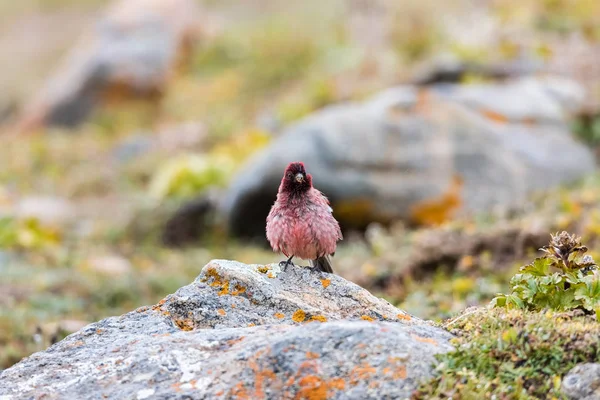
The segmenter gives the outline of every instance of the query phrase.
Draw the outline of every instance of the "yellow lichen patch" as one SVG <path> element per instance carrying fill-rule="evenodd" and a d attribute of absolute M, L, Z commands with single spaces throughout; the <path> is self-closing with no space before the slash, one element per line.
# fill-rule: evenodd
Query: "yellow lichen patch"
<path fill-rule="evenodd" d="M 292 320 L 299 323 L 304 322 L 306 318 L 306 312 L 300 309 L 293 313 Z"/>
<path fill-rule="evenodd" d="M 310 319 L 313 321 L 327 322 L 327 317 L 326 317 L 322 315 L 314 315 L 316 316 L 312 316 Z"/>
<path fill-rule="evenodd" d="M 269 272 L 267 276 L 268 278 L 273 279 L 276 277 L 274 273 L 273 272 Z"/>
<path fill-rule="evenodd" d="M 241 284 L 236 284 L 233 291 L 232 290 L 231 295 L 235 295 L 234 296 L 242 294 L 246 292 L 246 288 L 240 285 Z"/>
<path fill-rule="evenodd" d="M 363 320 L 369 321 L 373 321 L 375 320 L 371 317 L 366 315 L 362 315 L 361 318 Z"/>
<path fill-rule="evenodd" d="M 286 317 L 285 316 L 283 313 L 275 313 L 274 316 L 275 317 L 278 319 L 282 319 Z"/>
<path fill-rule="evenodd" d="M 432 344 L 436 346 L 438 345 L 438 342 L 435 340 L 431 338 L 427 338 L 418 336 L 419 335 L 412 334 L 411 337 L 416 340 L 420 342 Z"/>
<path fill-rule="evenodd" d="M 269 271 L 269 267 L 262 265 L 264 266 L 261 266 L 257 267 L 257 271 L 263 274 L 265 274 Z"/>
<path fill-rule="evenodd" d="M 186 331 L 190 331 L 194 329 L 194 322 L 190 319 L 174 319 L 173 322 L 182 330 Z"/>
<path fill-rule="evenodd" d="M 449 220 L 462 205 L 461 193 L 463 185 L 462 177 L 454 176 L 448 189 L 438 198 L 423 201 L 413 206 L 410 211 L 410 217 L 412 222 L 421 225 L 437 226 Z"/>
<path fill-rule="evenodd" d="M 250 323 L 246 326 L 251 327 L 253 327 L 257 325 L 254 323 Z"/>
<path fill-rule="evenodd" d="M 224 316 L 228 315 L 227 314 L 224 309 L 218 309 L 217 311 L 219 315 Z"/>
<path fill-rule="evenodd" d="M 399 313 L 398 315 L 397 313 L 397 318 L 401 320 L 409 321 L 411 320 L 411 316 L 409 315 L 407 315 Z"/>
<path fill-rule="evenodd" d="M 319 355 L 320 354 L 308 351 L 306 353 L 306 357 L 309 359 L 315 359 L 319 358 Z"/>
<path fill-rule="evenodd" d="M 218 293 L 219 296 L 221 296 L 229 294 L 229 281 L 225 281 L 221 287 L 221 289 Z"/>
<path fill-rule="evenodd" d="M 205 272 L 205 276 L 201 281 L 206 282 L 212 278 L 213 282 L 208 284 L 212 287 L 220 288 L 221 289 L 218 293 L 219 296 L 225 295 L 229 294 L 229 281 L 223 279 L 214 267 L 208 267 Z"/>
<path fill-rule="evenodd" d="M 331 280 L 329 279 L 321 279 L 322 286 L 325 288 L 326 288 L 331 284 Z"/>
<path fill-rule="evenodd" d="M 374 220 L 373 203 L 370 199 L 357 199 L 355 200 L 338 201 L 334 206 L 334 214 L 338 220 L 342 220 L 350 222 L 352 226 L 359 227 L 366 226 Z"/>

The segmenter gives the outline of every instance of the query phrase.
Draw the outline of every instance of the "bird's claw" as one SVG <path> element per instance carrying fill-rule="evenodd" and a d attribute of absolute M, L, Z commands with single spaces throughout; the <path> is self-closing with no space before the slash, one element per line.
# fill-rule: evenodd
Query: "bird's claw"
<path fill-rule="evenodd" d="M 284 260 L 279 263 L 279 267 L 281 268 L 283 272 L 285 272 L 288 266 L 294 266 L 293 262 L 288 260 Z"/>

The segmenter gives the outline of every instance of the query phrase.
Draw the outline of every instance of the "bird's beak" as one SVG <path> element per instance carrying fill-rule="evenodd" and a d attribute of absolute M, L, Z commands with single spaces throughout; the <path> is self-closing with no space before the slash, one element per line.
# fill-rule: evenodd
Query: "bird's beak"
<path fill-rule="evenodd" d="M 295 175 L 295 178 L 296 182 L 300 183 L 304 182 L 304 175 L 301 173 L 299 173 Z"/>

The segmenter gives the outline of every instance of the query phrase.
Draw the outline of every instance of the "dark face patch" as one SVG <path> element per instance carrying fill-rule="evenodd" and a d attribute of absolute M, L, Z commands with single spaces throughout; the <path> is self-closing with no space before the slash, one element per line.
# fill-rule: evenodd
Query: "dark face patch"
<path fill-rule="evenodd" d="M 283 190 L 293 195 L 297 195 L 305 192 L 309 190 L 312 186 L 312 178 L 310 174 L 307 174 L 303 162 L 295 162 L 289 164 L 285 171 L 283 179 Z"/>

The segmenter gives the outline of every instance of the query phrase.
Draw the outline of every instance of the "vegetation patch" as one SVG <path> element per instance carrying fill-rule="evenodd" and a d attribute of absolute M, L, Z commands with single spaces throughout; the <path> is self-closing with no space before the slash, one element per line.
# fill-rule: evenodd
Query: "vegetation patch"
<path fill-rule="evenodd" d="M 508 398 L 513 399 L 564 398 L 561 389 L 562 378 L 576 365 L 585 362 L 597 362 L 600 358 L 600 325 L 598 321 L 598 308 L 600 301 L 598 269 L 591 257 L 584 254 L 587 250 L 578 237 L 564 232 L 552 236 L 550 244 L 542 249 L 546 254 L 520 269 L 511 281 L 512 290 L 510 294 L 497 296 L 487 308 L 469 308 L 458 317 L 441 325 L 457 336 L 455 340 L 456 350 L 438 357 L 435 378 L 424 384 L 413 395 L 413 399 L 450 398 Z"/>

